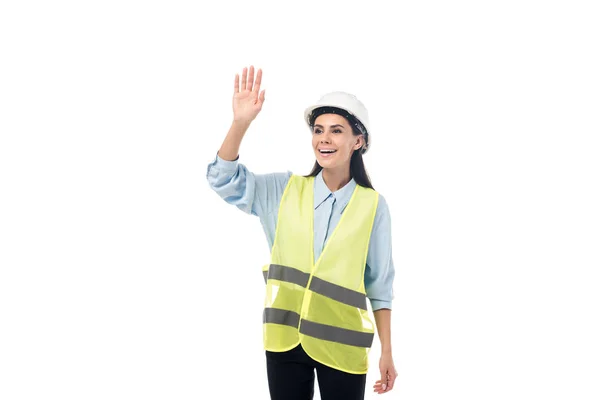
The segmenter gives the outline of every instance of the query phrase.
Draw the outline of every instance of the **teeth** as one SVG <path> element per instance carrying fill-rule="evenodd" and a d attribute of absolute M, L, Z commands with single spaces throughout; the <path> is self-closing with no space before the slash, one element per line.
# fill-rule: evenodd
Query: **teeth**
<path fill-rule="evenodd" d="M 320 150 L 321 153 L 333 153 L 336 151 L 334 150 Z"/>

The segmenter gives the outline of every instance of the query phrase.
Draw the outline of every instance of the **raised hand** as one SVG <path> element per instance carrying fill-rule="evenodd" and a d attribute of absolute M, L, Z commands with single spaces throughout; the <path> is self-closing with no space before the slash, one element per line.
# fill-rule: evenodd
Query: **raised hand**
<path fill-rule="evenodd" d="M 265 99 L 265 90 L 260 91 L 260 87 L 262 78 L 262 70 L 258 69 L 255 79 L 254 72 L 254 67 L 250 66 L 249 70 L 245 67 L 242 73 L 240 86 L 240 77 L 237 73 L 235 77 L 233 103 L 234 121 L 248 123 L 248 124 L 254 120 L 262 108 L 263 103 Z"/>

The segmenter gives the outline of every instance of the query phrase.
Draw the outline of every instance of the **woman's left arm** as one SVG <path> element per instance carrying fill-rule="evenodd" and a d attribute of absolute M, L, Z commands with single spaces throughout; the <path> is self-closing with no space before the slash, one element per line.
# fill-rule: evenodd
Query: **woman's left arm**
<path fill-rule="evenodd" d="M 391 218 L 388 206 L 384 197 L 380 193 L 378 206 L 371 235 L 365 273 L 365 289 L 372 306 L 382 351 L 379 365 L 381 374 L 381 379 L 377 381 L 373 387 L 377 393 L 384 393 L 389 391 L 393 388 L 395 379 L 397 375 L 392 358 L 391 339 L 391 314 L 393 295 L 393 285 L 395 274 L 394 262 L 392 257 Z"/>
<path fill-rule="evenodd" d="M 379 364 L 381 379 L 377 381 L 373 387 L 375 392 L 379 393 L 379 394 L 387 392 L 393 389 L 394 383 L 397 376 L 397 372 L 395 368 L 392 355 L 391 334 L 391 310 L 385 308 L 374 311 L 375 320 L 381 345 L 381 356 Z"/>

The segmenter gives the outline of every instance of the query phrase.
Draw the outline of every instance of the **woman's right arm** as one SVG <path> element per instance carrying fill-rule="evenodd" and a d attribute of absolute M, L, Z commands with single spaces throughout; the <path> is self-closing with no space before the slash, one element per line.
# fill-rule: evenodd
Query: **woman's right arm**
<path fill-rule="evenodd" d="M 224 160 L 229 161 L 233 161 L 238 158 L 240 146 L 243 138 L 250 125 L 250 122 L 244 121 L 238 121 L 234 120 L 217 154 Z"/>
<path fill-rule="evenodd" d="M 291 172 L 284 172 L 264 174 L 254 174 L 244 165 L 237 160 L 228 161 L 222 158 L 217 154 L 215 158 L 208 166 L 206 176 L 211 189 L 229 204 L 233 205 L 246 213 L 264 218 L 271 214 L 276 214 L 281 197 L 288 182 Z"/>
<path fill-rule="evenodd" d="M 237 159 L 241 142 L 252 121 L 253 121 L 261 110 L 264 102 L 265 90 L 260 91 L 260 87 L 262 79 L 262 69 L 258 70 L 254 81 L 254 67 L 250 65 L 250 69 L 244 68 L 242 73 L 241 86 L 240 83 L 240 76 L 236 73 L 234 84 L 234 94 L 232 103 L 233 113 L 233 122 L 223 143 L 218 153 L 221 158 L 228 161 L 232 161 Z"/>
<path fill-rule="evenodd" d="M 260 111 L 264 100 L 264 90 L 260 92 L 262 72 L 259 68 L 254 81 L 254 69 L 251 65 L 249 70 L 244 68 L 240 86 L 240 77 L 236 74 L 234 86 L 233 107 L 233 120 L 229 130 L 214 160 L 208 165 L 207 174 L 207 179 L 212 189 L 228 203 L 236 206 L 244 212 L 262 217 L 271 213 L 277 208 L 283 191 L 291 174 L 291 172 L 256 175 L 251 172 L 242 164 L 238 162 L 241 143 L 251 123 Z"/>

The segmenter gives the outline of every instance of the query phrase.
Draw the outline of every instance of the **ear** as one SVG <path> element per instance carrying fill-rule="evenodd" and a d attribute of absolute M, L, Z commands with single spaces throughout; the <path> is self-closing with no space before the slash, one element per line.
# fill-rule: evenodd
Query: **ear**
<path fill-rule="evenodd" d="M 354 146 L 353 145 L 354 150 L 357 150 L 364 146 L 364 139 L 363 135 L 359 135 L 361 136 L 357 136 L 357 140 Z"/>

